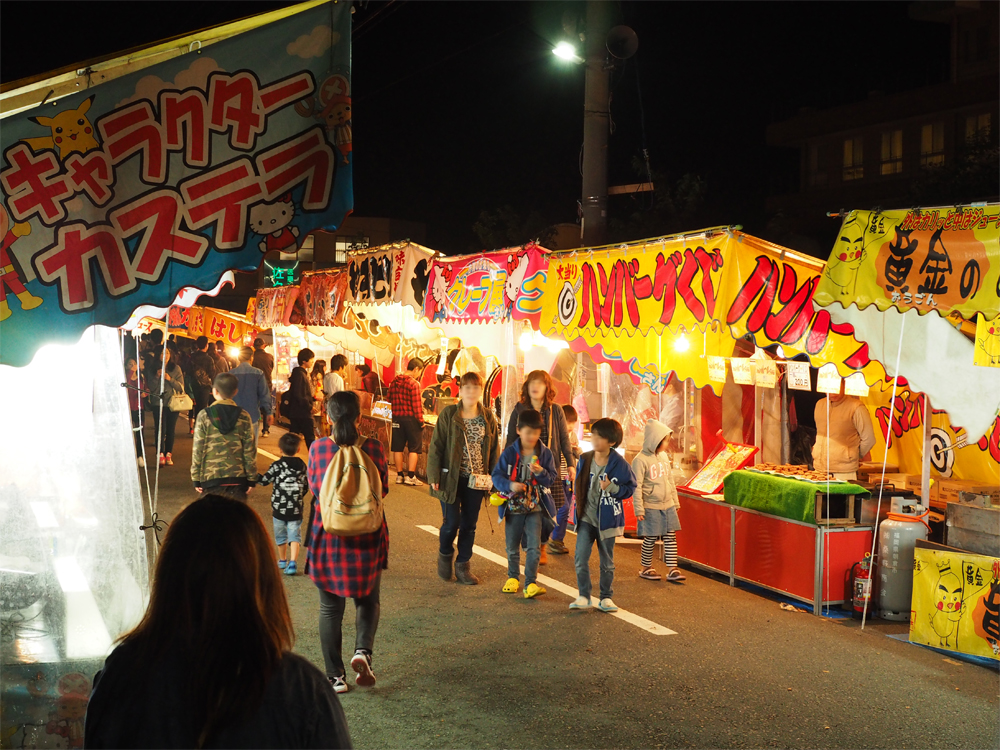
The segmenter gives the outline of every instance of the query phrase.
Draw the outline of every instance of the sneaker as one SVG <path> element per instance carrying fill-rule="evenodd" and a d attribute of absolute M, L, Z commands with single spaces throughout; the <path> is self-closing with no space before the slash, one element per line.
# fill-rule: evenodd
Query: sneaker
<path fill-rule="evenodd" d="M 287 562 L 284 571 L 285 575 L 292 576 L 296 575 L 297 569 L 296 561 L 291 560 Z"/>
<path fill-rule="evenodd" d="M 526 586 L 524 590 L 524 599 L 530 599 L 547 593 L 547 590 L 543 587 L 539 586 L 535 583 L 531 583 Z"/>
<path fill-rule="evenodd" d="M 336 677 L 328 678 L 335 692 L 335 693 L 342 694 L 349 691 L 349 687 L 344 676 L 340 676 Z"/>
<path fill-rule="evenodd" d="M 604 612 L 617 612 L 619 608 L 615 604 L 610 598 L 601 599 L 597 606 L 598 609 Z"/>
<path fill-rule="evenodd" d="M 550 540 L 547 545 L 549 552 L 559 555 L 568 554 L 570 553 L 564 542 L 559 540 L 551 539 Z"/>
<path fill-rule="evenodd" d="M 592 606 L 591 598 L 579 596 L 568 606 L 572 610 L 589 610 Z"/>
<path fill-rule="evenodd" d="M 650 567 L 643 570 L 639 572 L 639 577 L 648 580 L 657 581 L 661 580 L 661 575 L 654 569 Z"/>
<path fill-rule="evenodd" d="M 140 456 L 140 457 L 137 458 L 137 466 L 140 468 L 145 468 L 145 463 L 144 458 Z"/>
<path fill-rule="evenodd" d="M 283 560 L 278 560 L 278 568 L 282 570 L 286 568 L 286 560 L 281 559 Z"/>
<path fill-rule="evenodd" d="M 507 580 L 502 589 L 502 593 L 516 593 L 519 589 L 519 579 L 513 577 L 508 579 Z"/>
<path fill-rule="evenodd" d="M 404 481 L 405 484 L 411 486 L 423 486 L 423 482 L 414 476 L 408 476 Z"/>
<path fill-rule="evenodd" d="M 174 466 L 172 459 L 172 453 L 167 453 L 166 456 L 166 465 L 170 466 Z"/>
<path fill-rule="evenodd" d="M 375 685 L 376 679 L 371 666 L 371 654 L 357 649 L 351 661 L 351 667 L 356 673 L 356 684 L 360 687 L 370 688 Z"/>
<path fill-rule="evenodd" d="M 673 583 L 680 583 L 686 580 L 686 576 L 678 569 L 675 568 L 667 575 L 665 581 Z"/>
<path fill-rule="evenodd" d="M 547 565 L 547 554 L 546 545 L 542 545 L 540 548 L 540 552 L 539 565 Z"/>
<path fill-rule="evenodd" d="M 401 485 L 399 484 L 404 484 L 404 479 L 403 475 L 397 473 L 396 478 L 396 484 Z"/>
<path fill-rule="evenodd" d="M 159 465 L 161 466 L 165 466 L 166 464 L 166 457 L 164 454 L 160 454 L 159 457 Z"/>

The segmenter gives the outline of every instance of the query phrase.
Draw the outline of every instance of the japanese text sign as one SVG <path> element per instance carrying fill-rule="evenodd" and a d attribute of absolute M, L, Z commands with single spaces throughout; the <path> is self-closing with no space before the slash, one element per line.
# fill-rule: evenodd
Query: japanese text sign
<path fill-rule="evenodd" d="M 861 309 L 873 304 L 882 311 L 893 305 L 900 310 L 917 309 L 921 314 L 932 311 L 945 315 L 955 312 L 970 320 L 979 311 L 992 318 L 1000 312 L 1000 205 L 882 212 L 853 211 L 846 217 L 815 294 L 816 303 L 824 306 L 837 302 L 846 306 L 854 303 Z"/>
<path fill-rule="evenodd" d="M 422 309 L 433 251 L 413 243 L 380 246 L 350 257 L 347 264 L 349 300 L 361 303 L 388 303 L 397 302 L 409 306 L 418 311 Z"/>
<path fill-rule="evenodd" d="M 5 118 L 0 139 L 0 227 L 3 239 L 0 266 L 0 363 L 24 366 L 47 340 L 75 340 L 90 324 L 121 325 L 140 304 L 168 307 L 179 289 L 188 285 L 210 290 L 226 270 L 256 270 L 267 251 L 296 252 L 303 239 L 317 228 L 335 228 L 352 208 L 350 4 L 305 5 L 299 12 L 70 96 Z"/>

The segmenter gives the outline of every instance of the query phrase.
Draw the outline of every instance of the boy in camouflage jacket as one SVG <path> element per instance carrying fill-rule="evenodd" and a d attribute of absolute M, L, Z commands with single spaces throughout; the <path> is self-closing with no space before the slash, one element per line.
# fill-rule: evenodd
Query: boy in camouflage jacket
<path fill-rule="evenodd" d="M 245 500 L 248 491 L 257 482 L 256 451 L 252 421 L 249 415 L 231 399 L 237 394 L 237 379 L 228 372 L 216 376 L 213 382 L 214 403 L 199 414 L 195 424 L 191 471 L 191 477 L 197 492 L 211 491 L 231 495 L 234 499 Z"/>

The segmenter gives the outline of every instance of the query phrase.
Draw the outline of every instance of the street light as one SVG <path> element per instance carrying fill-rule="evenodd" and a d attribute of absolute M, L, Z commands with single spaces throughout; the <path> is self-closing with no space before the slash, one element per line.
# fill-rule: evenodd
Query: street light
<path fill-rule="evenodd" d="M 570 61 L 579 64 L 583 63 L 584 59 L 578 55 L 576 48 L 570 43 L 566 41 L 562 41 L 557 44 L 553 50 L 553 54 L 563 60 Z"/>

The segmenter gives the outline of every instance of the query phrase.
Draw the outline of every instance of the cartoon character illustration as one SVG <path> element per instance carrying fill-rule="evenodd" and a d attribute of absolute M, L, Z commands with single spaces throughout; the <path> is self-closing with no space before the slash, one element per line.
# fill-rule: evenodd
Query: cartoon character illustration
<path fill-rule="evenodd" d="M 295 207 L 290 194 L 287 194 L 280 199 L 271 203 L 260 203 L 251 207 L 249 223 L 252 231 L 267 238 L 259 244 L 260 251 L 265 253 L 276 251 L 287 253 L 296 253 L 298 249 L 298 241 L 299 231 L 297 227 L 289 226 L 295 215 Z"/>
<path fill-rule="evenodd" d="M 992 578 L 986 594 L 977 601 L 973 614 L 975 633 L 989 643 L 995 655 L 1000 655 L 1000 561 L 994 561 L 992 567 Z"/>
<path fill-rule="evenodd" d="M 509 254 L 507 260 L 507 276 L 504 293 L 505 303 L 505 314 L 509 317 L 510 312 L 515 301 L 520 292 L 525 277 L 527 273 L 529 260 L 527 252 L 519 255 Z"/>
<path fill-rule="evenodd" d="M 7 319 L 12 314 L 7 299 L 7 290 L 12 291 L 20 302 L 22 310 L 32 310 L 43 303 L 42 298 L 32 295 L 25 287 L 22 279 L 14 265 L 8 250 L 18 238 L 29 235 L 31 230 L 29 223 L 11 223 L 10 219 L 5 207 L 0 204 L 0 235 L 3 239 L 0 245 L 0 321 Z"/>
<path fill-rule="evenodd" d="M 865 225 L 859 221 L 853 220 L 845 223 L 842 230 L 840 241 L 846 244 L 846 248 L 842 249 L 836 257 L 831 259 L 824 272 L 828 279 L 841 290 L 839 295 L 853 297 L 855 290 L 859 268 L 867 257 L 867 250 L 864 249 Z"/>
<path fill-rule="evenodd" d="M 939 638 L 939 646 L 946 648 L 954 648 L 950 641 L 952 635 L 957 635 L 958 625 L 963 609 L 963 584 L 961 579 L 951 568 L 950 560 L 944 560 L 938 565 L 939 575 L 935 592 L 935 612 L 929 615 L 932 627 Z"/>
<path fill-rule="evenodd" d="M 94 128 L 86 114 L 94 100 L 93 95 L 83 101 L 76 109 L 63 111 L 52 117 L 37 116 L 28 118 L 33 122 L 51 129 L 51 136 L 21 139 L 35 152 L 48 149 L 58 149 L 60 160 L 64 160 L 72 153 L 83 153 L 101 147 L 94 135 Z"/>
<path fill-rule="evenodd" d="M 63 736 L 67 741 L 67 748 L 82 748 L 84 737 L 84 721 L 90 693 L 90 681 L 81 673 L 71 673 L 60 678 L 56 686 L 60 696 L 46 726 L 46 734 Z"/>
<path fill-rule="evenodd" d="M 295 109 L 298 114 L 304 117 L 314 117 L 323 124 L 328 134 L 332 135 L 333 141 L 339 152 L 344 165 L 349 164 L 348 155 L 352 150 L 352 124 L 350 85 L 346 77 L 342 75 L 332 75 L 326 79 L 320 88 L 318 105 L 312 96 L 296 104 Z"/>
<path fill-rule="evenodd" d="M 976 342 L 976 347 L 982 351 L 988 365 L 995 367 L 1000 366 L 1000 315 L 984 326 L 985 329 L 982 336 L 977 335 Z"/>
<path fill-rule="evenodd" d="M 431 321 L 446 320 L 447 289 L 451 279 L 452 269 L 448 266 L 435 266 L 432 270 L 433 277 L 431 281 L 430 296 L 427 302 Z"/>

